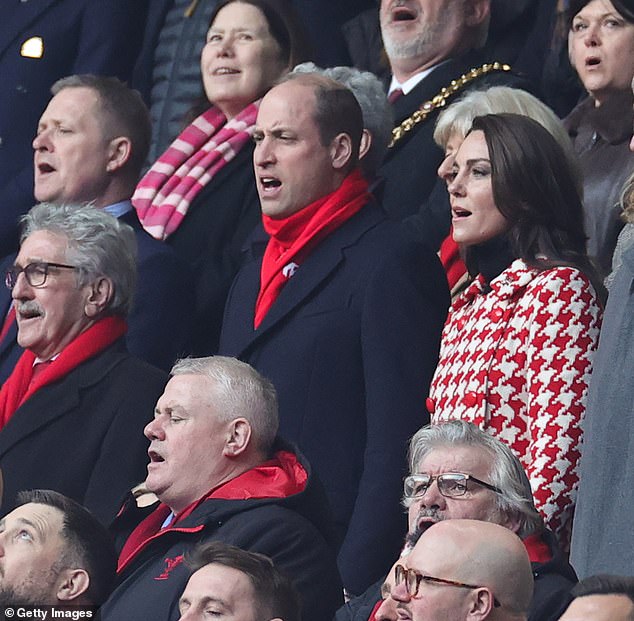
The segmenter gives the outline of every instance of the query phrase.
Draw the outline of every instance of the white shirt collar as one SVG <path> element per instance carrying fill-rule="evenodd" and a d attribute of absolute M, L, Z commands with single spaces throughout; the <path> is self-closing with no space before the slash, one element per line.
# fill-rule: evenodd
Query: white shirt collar
<path fill-rule="evenodd" d="M 405 96 L 410 92 L 426 77 L 434 70 L 449 60 L 448 59 L 415 74 L 401 84 L 393 74 L 388 92 L 388 95 L 400 88 Z"/>

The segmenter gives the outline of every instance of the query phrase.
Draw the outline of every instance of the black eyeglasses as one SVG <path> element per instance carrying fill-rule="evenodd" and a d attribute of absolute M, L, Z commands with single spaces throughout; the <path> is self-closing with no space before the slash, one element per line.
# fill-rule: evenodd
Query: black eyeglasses
<path fill-rule="evenodd" d="M 20 273 L 24 273 L 26 279 L 29 285 L 36 287 L 41 287 L 45 284 L 51 267 L 55 268 L 74 269 L 78 268 L 75 266 L 51 262 L 32 262 L 23 268 L 15 265 L 7 270 L 5 276 L 5 284 L 9 289 L 13 289 L 16 284 Z"/>
<path fill-rule="evenodd" d="M 424 474 L 417 474 L 406 477 L 404 481 L 404 497 L 408 499 L 422 497 L 427 491 L 434 480 L 437 481 L 439 492 L 446 497 L 459 497 L 465 495 L 467 491 L 467 482 L 471 481 L 495 492 L 500 494 L 504 493 L 499 488 L 489 483 L 483 481 L 469 474 L 457 473 L 443 473 L 435 476 Z"/>
<path fill-rule="evenodd" d="M 443 586 L 450 586 L 469 589 L 488 588 L 477 585 L 473 585 L 461 582 L 425 575 L 414 569 L 408 569 L 400 565 L 395 565 L 395 587 L 404 583 L 408 596 L 412 598 L 417 597 L 421 582 Z M 493 596 L 494 607 L 501 607 L 500 602 Z"/>

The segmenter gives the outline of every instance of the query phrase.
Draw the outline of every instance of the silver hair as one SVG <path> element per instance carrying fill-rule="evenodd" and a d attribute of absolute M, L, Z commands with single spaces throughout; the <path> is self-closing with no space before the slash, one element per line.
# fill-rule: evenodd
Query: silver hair
<path fill-rule="evenodd" d="M 455 134 L 465 137 L 471 129 L 474 118 L 488 114 L 513 113 L 527 116 L 540 124 L 552 135 L 564 151 L 568 164 L 574 172 L 576 189 L 583 195 L 583 177 L 578 158 L 570 138 L 561 121 L 550 108 L 529 93 L 523 90 L 504 86 L 495 86 L 484 90 L 474 90 L 467 93 L 441 113 L 437 120 L 433 136 L 436 143 L 444 149 L 451 136 Z"/>
<path fill-rule="evenodd" d="M 219 400 L 219 420 L 228 421 L 238 418 L 245 418 L 251 427 L 254 444 L 262 453 L 269 454 L 278 430 L 279 423 L 277 394 L 273 384 L 248 364 L 235 358 L 220 356 L 212 356 L 200 358 L 185 358 L 176 361 L 171 371 L 171 375 L 200 375 L 214 381 L 210 389 Z"/>
<path fill-rule="evenodd" d="M 543 520 L 535 506 L 529 480 L 519 460 L 507 445 L 470 423 L 462 420 L 452 420 L 441 424 L 424 426 L 412 438 L 409 446 L 408 457 L 410 474 L 419 473 L 418 467 L 421 462 L 431 451 L 441 448 L 446 451 L 459 447 L 468 447 L 478 449 L 490 455 L 492 461 L 488 482 L 502 490 L 502 494 L 495 493 L 497 509 L 503 515 L 519 522 L 518 537 L 524 538 L 532 534 L 541 532 L 544 528 Z M 412 499 L 403 499 L 404 507 L 411 505 Z"/>
<path fill-rule="evenodd" d="M 107 277 L 113 284 L 113 296 L 104 312 L 113 315 L 127 316 L 131 310 L 136 283 L 136 260 L 137 248 L 135 235 L 132 228 L 106 212 L 89 205 L 63 204 L 45 203 L 36 204 L 26 215 L 21 218 L 22 228 L 20 243 L 36 231 L 46 231 L 65 237 L 68 241 L 67 260 L 77 267 L 77 286 L 81 287 L 94 281 L 100 277 Z"/>
<path fill-rule="evenodd" d="M 371 72 L 363 71 L 351 67 L 341 66 L 323 69 L 310 61 L 297 65 L 291 73 L 318 73 L 336 81 L 352 91 L 362 110 L 364 128 L 370 133 L 372 140 L 369 150 L 360 162 L 361 171 L 368 177 L 374 177 L 385 156 L 391 138 L 394 121 L 391 107 L 388 102 L 384 87 L 378 77 Z"/>

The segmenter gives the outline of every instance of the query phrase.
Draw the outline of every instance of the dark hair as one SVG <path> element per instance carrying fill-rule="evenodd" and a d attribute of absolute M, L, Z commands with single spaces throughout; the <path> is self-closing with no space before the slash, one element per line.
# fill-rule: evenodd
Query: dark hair
<path fill-rule="evenodd" d="M 101 125 L 104 139 L 108 141 L 116 137 L 123 136 L 128 138 L 131 143 L 131 153 L 125 167 L 131 177 L 136 182 L 149 151 L 152 130 L 150 114 L 139 92 L 130 88 L 116 77 L 110 77 L 87 74 L 76 74 L 57 80 L 51 88 L 51 93 L 55 95 L 66 88 L 86 88 L 94 90 L 97 94 L 100 108 L 97 119 Z"/>
<path fill-rule="evenodd" d="M 493 198 L 496 206 L 510 224 L 508 236 L 513 257 L 522 259 L 529 265 L 540 271 L 560 265 L 575 267 L 585 272 L 599 291 L 601 286 L 586 252 L 586 237 L 583 225 L 583 202 L 573 169 L 561 146 L 541 124 L 523 115 L 503 113 L 475 117 L 471 131 L 483 130 L 491 162 Z"/>
<path fill-rule="evenodd" d="M 634 605 L 634 577 L 604 574 L 587 577 L 574 586 L 571 592 L 575 598 L 592 595 L 610 594 L 627 596 Z"/>
<path fill-rule="evenodd" d="M 357 165 L 361 138 L 363 130 L 363 114 L 360 106 L 352 91 L 340 83 L 328 77 L 315 73 L 292 73 L 282 78 L 278 83 L 297 82 L 312 88 L 315 98 L 313 118 L 318 129 L 323 146 L 328 146 L 338 134 L 344 133 L 351 137 L 352 153 L 348 166 L 349 171 Z"/>
<path fill-rule="evenodd" d="M 634 3 L 630 0 L 610 0 L 616 10 L 626 21 L 634 23 Z M 571 28 L 574 17 L 588 4 L 593 0 L 570 0 L 568 8 L 566 13 L 567 17 L 568 27 Z"/>
<path fill-rule="evenodd" d="M 256 611 L 256 618 L 260 621 L 268 621 L 274 618 L 279 618 L 285 621 L 300 621 L 300 601 L 298 593 L 288 577 L 277 568 L 269 557 L 217 541 L 212 541 L 199 545 L 186 555 L 186 562 L 192 573 L 210 564 L 217 564 L 237 570 L 246 575 L 249 579 L 254 589 Z"/>
<path fill-rule="evenodd" d="M 111 593 L 116 576 L 117 556 L 112 539 L 106 528 L 86 509 L 75 501 L 55 491 L 38 489 L 18 492 L 16 507 L 31 503 L 46 505 L 58 509 L 63 515 L 63 529 L 61 534 L 67 545 L 62 561 L 70 567 L 85 569 L 89 576 L 89 587 L 84 596 L 94 605 L 101 605 Z"/>

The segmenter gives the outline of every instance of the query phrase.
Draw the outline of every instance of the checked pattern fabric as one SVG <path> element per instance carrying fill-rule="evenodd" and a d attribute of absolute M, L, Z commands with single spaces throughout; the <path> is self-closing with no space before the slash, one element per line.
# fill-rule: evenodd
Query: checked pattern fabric
<path fill-rule="evenodd" d="M 528 474 L 537 508 L 566 549 L 576 492 L 583 419 L 593 356 L 598 340 L 601 310 L 594 289 L 585 275 L 574 268 L 558 267 L 539 272 L 517 259 L 510 267 L 490 283 L 491 290 L 487 292 L 482 277 L 477 278 L 453 305 L 443 332 L 439 363 L 432 382 L 428 407 L 434 423 L 458 418 L 470 421 L 508 444 L 520 459 Z"/>

